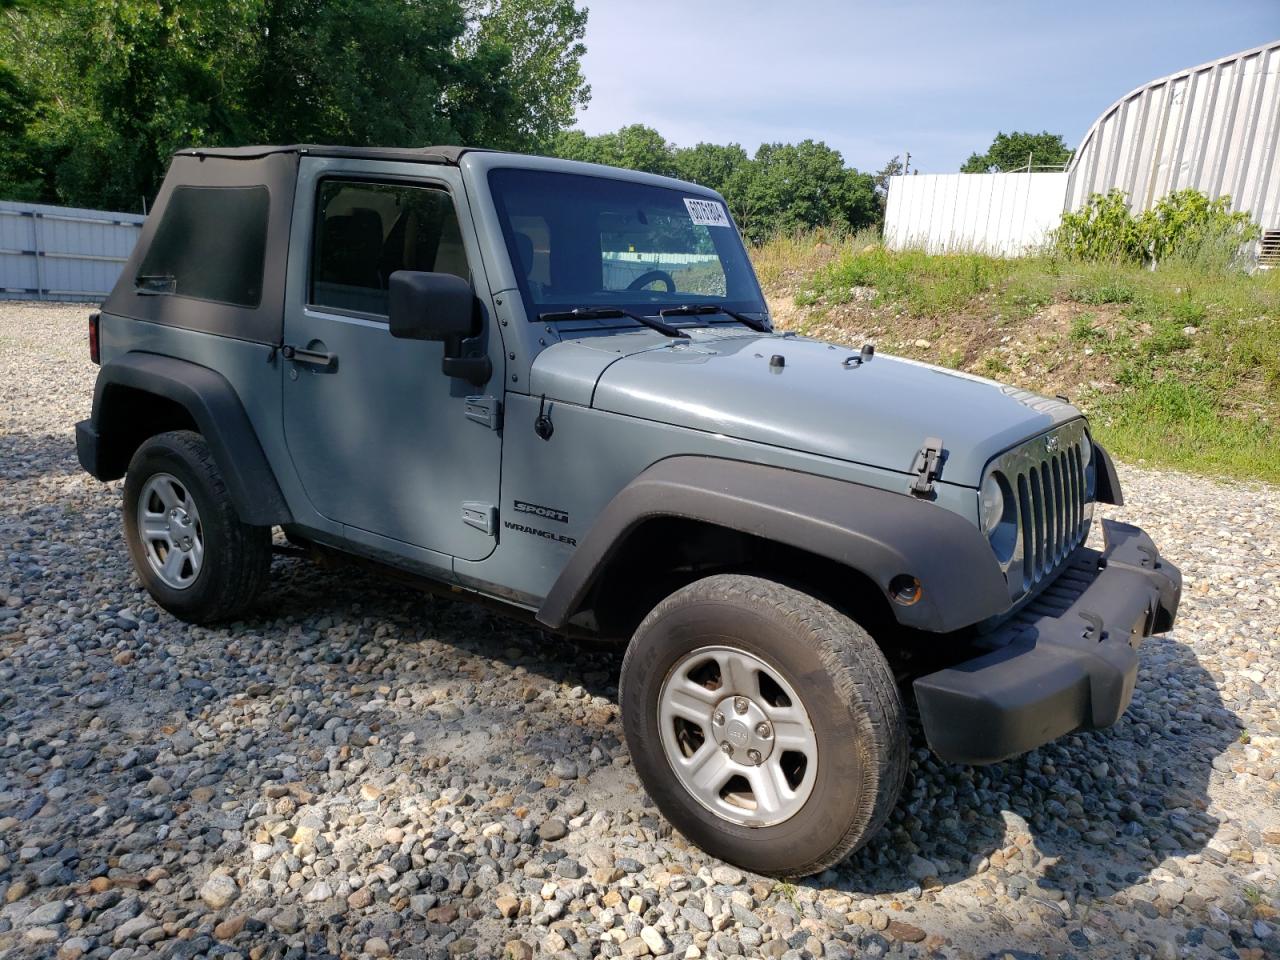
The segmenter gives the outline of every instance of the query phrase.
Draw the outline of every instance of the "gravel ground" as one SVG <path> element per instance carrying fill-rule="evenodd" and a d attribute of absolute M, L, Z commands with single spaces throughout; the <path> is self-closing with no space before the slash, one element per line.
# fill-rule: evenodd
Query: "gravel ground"
<path fill-rule="evenodd" d="M 287 956 L 768 956 L 1262 957 L 1280 955 L 1280 490 L 1122 468 L 1129 506 L 1114 513 L 1144 525 L 1187 575 L 1183 612 L 1173 635 L 1146 642 L 1134 705 L 1115 729 L 1067 738 L 1021 759 L 981 769 L 936 762 L 917 738 L 908 786 L 887 830 L 842 867 L 797 885 L 773 883 L 709 859 L 669 830 L 640 789 L 621 741 L 615 682 L 620 656 L 576 648 L 462 603 L 427 598 L 362 572 L 277 559 L 269 595 L 252 618 L 220 630 L 186 626 L 151 605 L 129 568 L 119 524 L 119 484 L 99 485 L 76 466 L 71 424 L 88 413 L 94 372 L 84 345 L 85 307 L 0 305 L 0 957 Z"/>

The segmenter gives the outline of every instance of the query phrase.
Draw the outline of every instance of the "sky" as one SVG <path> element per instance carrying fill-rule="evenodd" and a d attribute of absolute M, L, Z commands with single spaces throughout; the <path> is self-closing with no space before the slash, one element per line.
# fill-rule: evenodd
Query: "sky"
<path fill-rule="evenodd" d="M 983 152 L 998 131 L 1027 130 L 1061 133 L 1074 149 L 1092 122 L 1116 100 L 1152 79 L 1280 38 L 1280 0 L 1069 0 L 1065 3 L 1040 0 L 876 0 L 590 0 L 583 68 L 593 96 L 578 118 L 578 127 L 594 135 L 636 122 L 652 126 L 675 145 L 739 142 L 752 153 L 760 143 L 819 139 L 841 151 L 848 165 L 874 172 L 893 156 L 911 152 L 911 167 L 925 173 L 955 172 L 972 152 Z"/>

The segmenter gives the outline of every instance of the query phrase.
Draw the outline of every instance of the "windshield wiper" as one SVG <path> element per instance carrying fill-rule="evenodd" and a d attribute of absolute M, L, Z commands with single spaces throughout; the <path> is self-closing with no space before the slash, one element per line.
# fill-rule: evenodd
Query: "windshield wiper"
<path fill-rule="evenodd" d="M 714 304 L 700 304 L 696 305 L 685 305 L 659 310 L 659 316 L 663 318 L 670 316 L 696 316 L 720 313 L 728 316 L 754 330 L 763 333 L 772 332 L 770 326 L 763 321 L 752 318 L 733 310 Z"/>
<path fill-rule="evenodd" d="M 542 322 L 549 322 L 569 320 L 584 320 L 617 318 L 628 318 L 647 326 L 669 337 L 678 338 L 689 338 L 687 333 L 659 319 L 645 316 L 614 306 L 600 306 L 598 307 L 580 307 L 565 311 L 540 313 L 537 318 Z"/>

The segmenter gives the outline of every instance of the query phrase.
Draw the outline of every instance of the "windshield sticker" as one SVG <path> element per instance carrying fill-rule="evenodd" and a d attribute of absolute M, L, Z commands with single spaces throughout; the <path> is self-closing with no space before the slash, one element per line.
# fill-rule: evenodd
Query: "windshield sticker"
<path fill-rule="evenodd" d="M 730 227 L 731 223 L 722 204 L 717 201 L 701 199 L 684 198 L 684 202 L 688 210 L 694 224 L 710 226 Z"/>

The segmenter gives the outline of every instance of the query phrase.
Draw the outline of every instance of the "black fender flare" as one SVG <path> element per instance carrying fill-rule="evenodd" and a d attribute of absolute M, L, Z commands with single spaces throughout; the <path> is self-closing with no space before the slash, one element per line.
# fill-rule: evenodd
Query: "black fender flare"
<path fill-rule="evenodd" d="M 82 466 L 99 480 L 113 480 L 123 476 L 139 435 L 136 424 L 122 422 L 127 411 L 114 408 L 117 387 L 169 399 L 186 411 L 208 444 L 242 522 L 263 527 L 292 522 L 289 508 L 244 407 L 232 384 L 216 371 L 185 360 L 142 352 L 129 352 L 103 365 L 96 380 L 91 419 L 77 425 L 77 447 Z"/>
<path fill-rule="evenodd" d="M 921 598 L 913 604 L 888 603 L 901 625 L 934 632 L 945 632 L 967 626 L 1008 610 L 1011 604 L 1007 583 L 986 540 L 972 523 L 943 507 L 895 492 L 772 466 L 700 456 L 677 456 L 654 463 L 618 493 L 605 507 L 560 574 L 537 614 L 538 621 L 559 630 L 578 612 L 595 582 L 632 530 L 650 518 L 669 517 L 692 519 L 718 525 L 816 554 L 865 574 L 889 597 L 889 582 L 902 573 L 921 580 Z"/>

